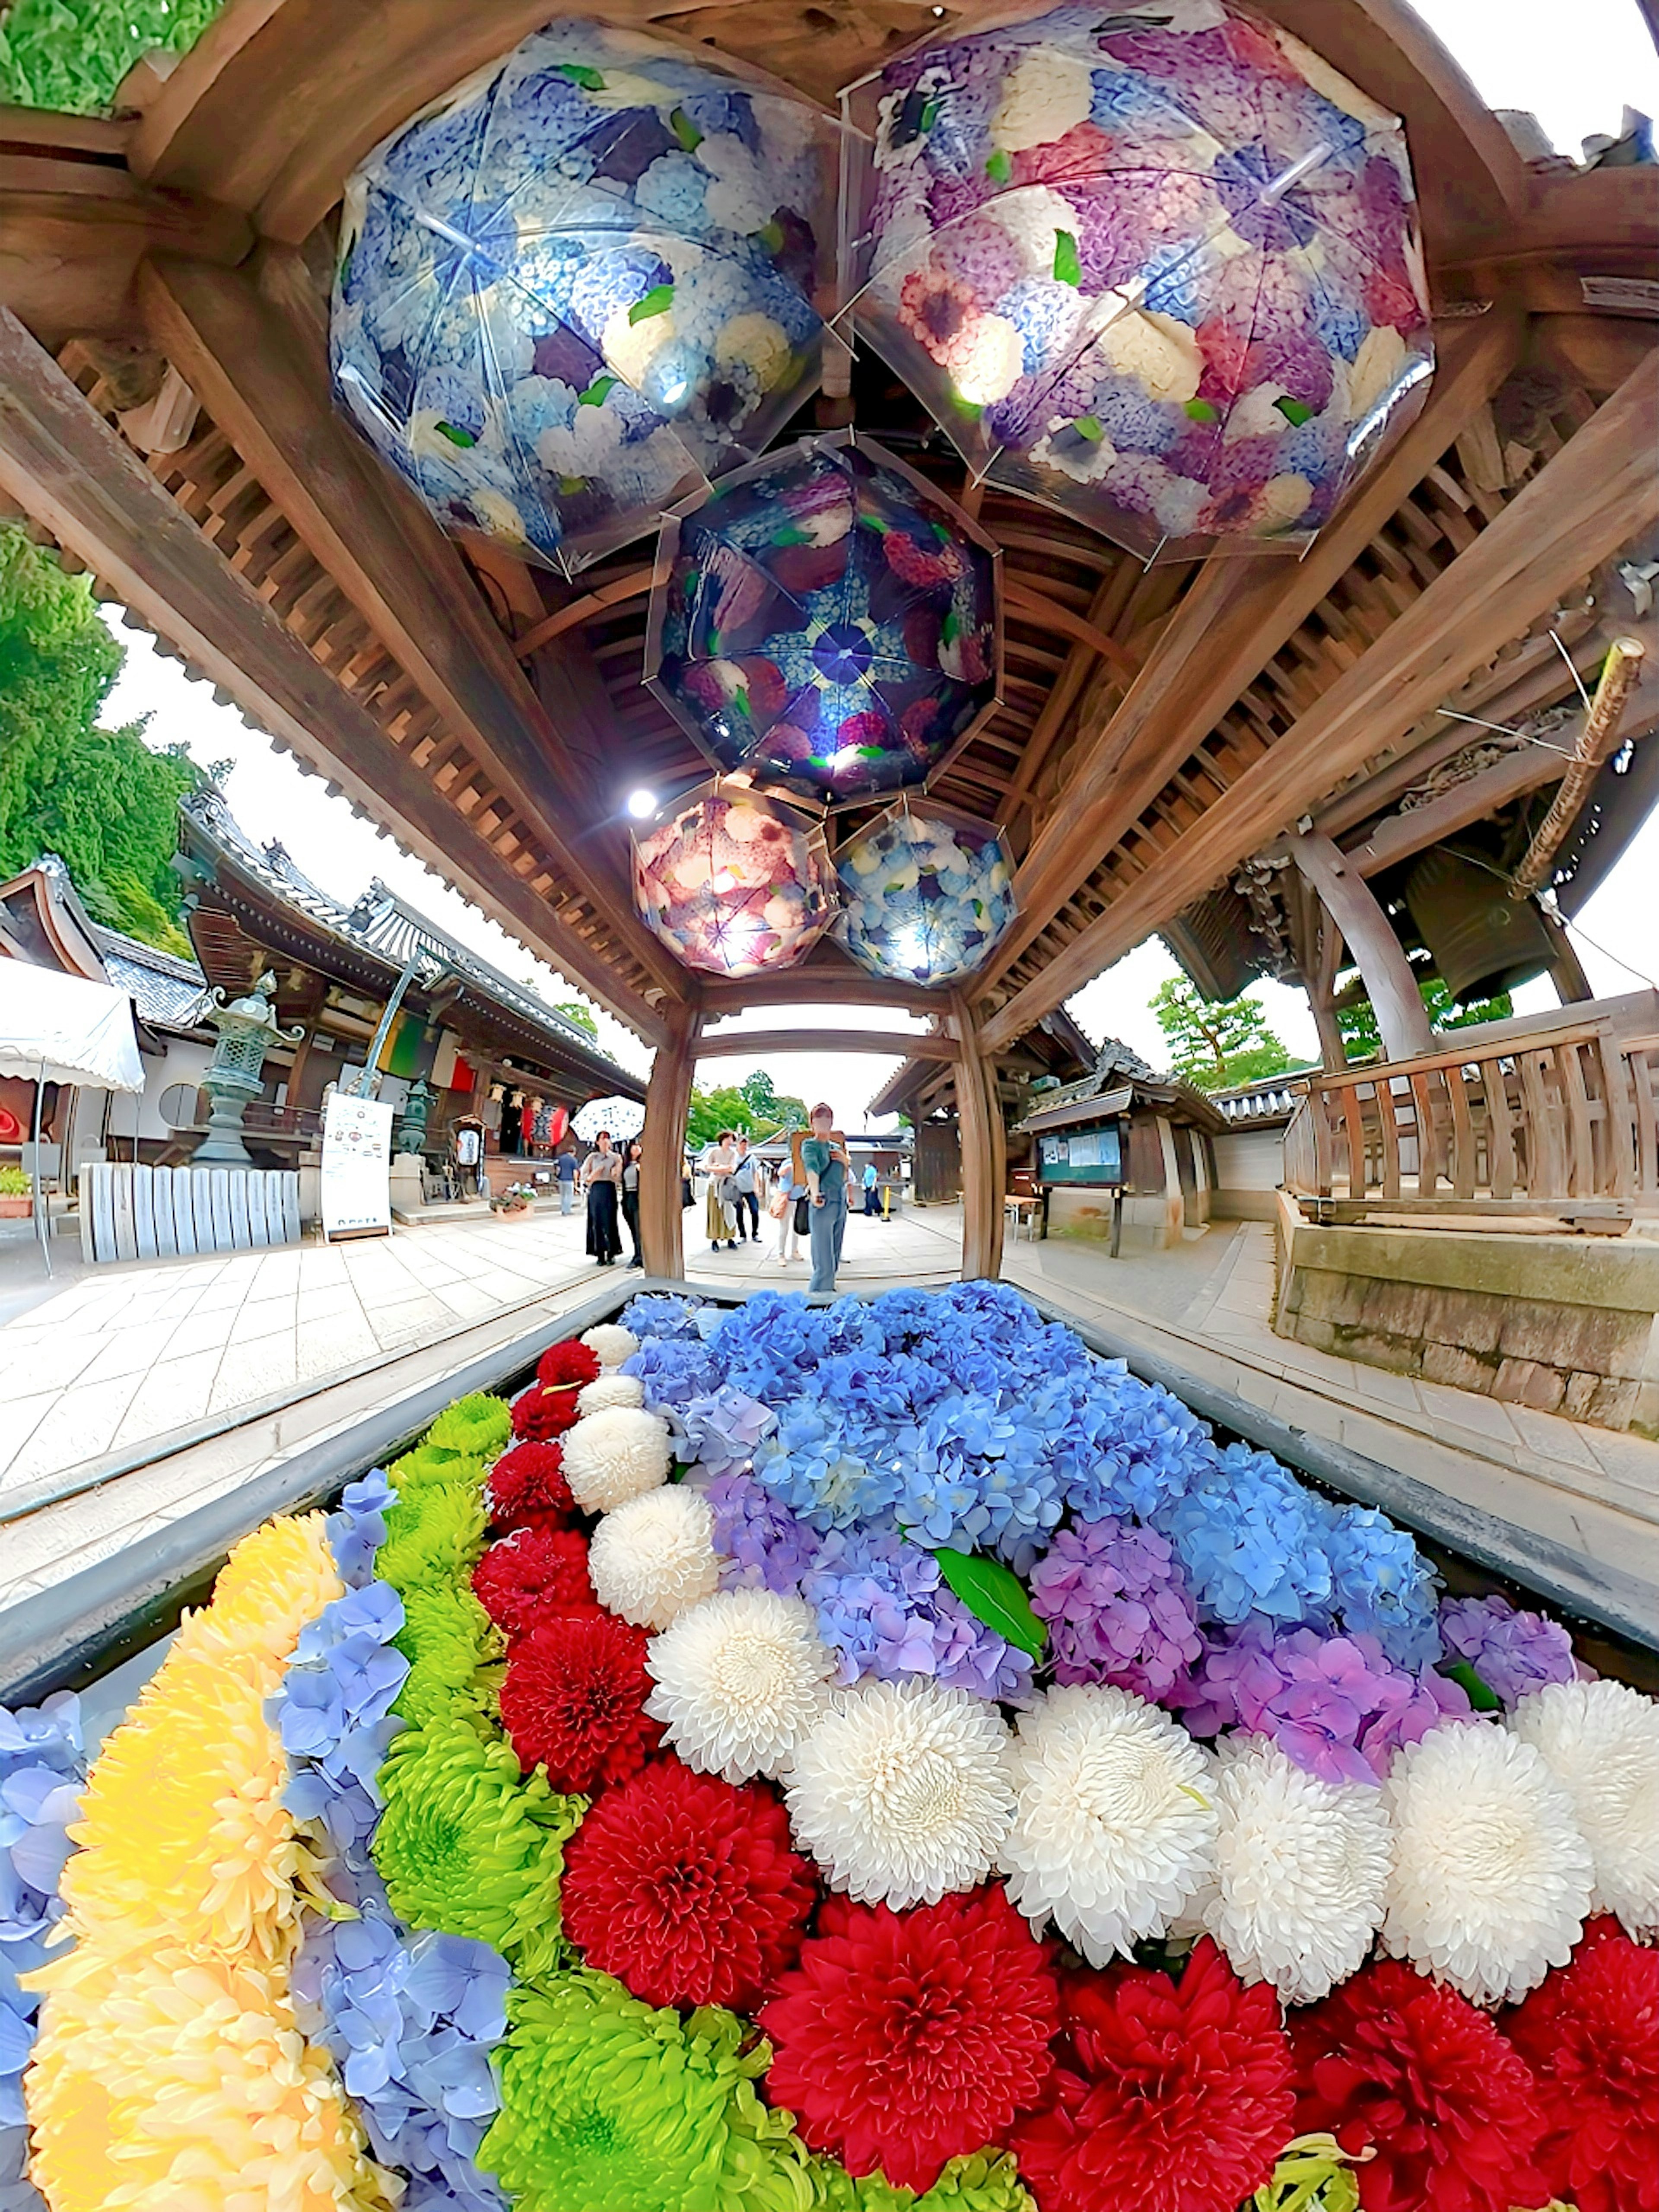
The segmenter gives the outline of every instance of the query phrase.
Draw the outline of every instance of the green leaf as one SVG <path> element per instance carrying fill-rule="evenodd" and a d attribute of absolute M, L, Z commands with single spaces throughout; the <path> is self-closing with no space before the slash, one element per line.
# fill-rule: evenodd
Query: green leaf
<path fill-rule="evenodd" d="M 1311 405 L 1283 394 L 1273 403 L 1276 408 L 1292 426 L 1299 427 L 1312 418 L 1316 411 Z"/>
<path fill-rule="evenodd" d="M 1040 1660 L 1046 1647 L 1048 1630 L 1032 1610 L 1024 1586 L 1007 1565 L 983 1556 L 941 1548 L 933 1554 L 948 1586 L 974 1615 L 1017 1648 Z"/>
<path fill-rule="evenodd" d="M 1086 415 L 1075 419 L 1073 427 L 1090 443 L 1101 443 L 1104 437 L 1103 428 L 1097 418 L 1091 415 Z"/>
<path fill-rule="evenodd" d="M 1212 422 L 1218 419 L 1218 410 L 1213 404 L 1201 398 L 1195 398 L 1183 404 L 1183 411 L 1190 419 L 1201 422 Z"/>
<path fill-rule="evenodd" d="M 986 173 L 992 181 L 998 184 L 1005 184 L 1010 181 L 1012 176 L 1012 159 L 1005 150 L 998 149 L 992 154 L 986 165 Z"/>
<path fill-rule="evenodd" d="M 563 75 L 568 81 L 586 90 L 597 92 L 605 89 L 605 79 L 601 72 L 587 65 L 572 63 L 558 64 L 556 73 Z"/>
<path fill-rule="evenodd" d="M 1460 1660 L 1448 1666 L 1443 1666 L 1440 1671 L 1465 1689 L 1474 1709 L 1482 1711 L 1498 1710 L 1501 1700 L 1467 1660 Z"/>
<path fill-rule="evenodd" d="M 671 283 L 654 287 L 632 305 L 629 311 L 629 325 L 636 325 L 645 320 L 669 312 L 673 303 L 674 288 Z"/>
<path fill-rule="evenodd" d="M 1052 273 L 1055 281 L 1079 289 L 1082 282 L 1079 257 L 1075 235 L 1065 230 L 1056 230 Z"/>
<path fill-rule="evenodd" d="M 609 392 L 618 383 L 618 379 L 608 373 L 597 377 L 579 396 L 578 405 L 602 406 Z"/>
<path fill-rule="evenodd" d="M 458 447 L 468 449 L 477 444 L 476 435 L 464 428 L 441 420 L 434 426 L 439 434 Z"/>
<path fill-rule="evenodd" d="M 937 96 L 928 100 L 923 107 L 919 124 L 919 132 L 923 135 L 931 131 L 937 120 L 942 102 Z"/>
<path fill-rule="evenodd" d="M 692 152 L 702 143 L 703 134 L 681 107 L 677 106 L 671 114 L 670 125 L 679 144 L 686 152 Z"/>

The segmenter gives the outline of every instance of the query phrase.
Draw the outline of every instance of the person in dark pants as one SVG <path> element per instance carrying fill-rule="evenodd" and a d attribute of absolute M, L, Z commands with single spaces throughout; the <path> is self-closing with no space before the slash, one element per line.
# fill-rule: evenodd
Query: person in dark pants
<path fill-rule="evenodd" d="M 625 1145 L 620 1189 L 621 1215 L 628 1228 L 634 1252 L 628 1263 L 629 1269 L 643 1268 L 640 1226 L 640 1194 L 643 1150 L 641 1142 L 635 1139 Z"/>
<path fill-rule="evenodd" d="M 729 1190 L 737 1203 L 738 1223 L 740 1238 L 759 1243 L 759 1203 L 756 1187 L 757 1163 L 750 1155 L 748 1136 L 738 1132 L 732 1140 L 737 1164 L 730 1179 Z M 744 1227 L 746 1214 L 749 1226 Z"/>
<path fill-rule="evenodd" d="M 878 1172 L 872 1162 L 867 1162 L 863 1170 L 862 1183 L 864 1196 L 864 1212 L 866 1217 L 878 1216 L 880 1212 Z"/>
<path fill-rule="evenodd" d="M 623 1171 L 622 1158 L 612 1149 L 611 1133 L 604 1129 L 598 1133 L 595 1151 L 583 1162 L 581 1174 L 586 1198 L 587 1221 L 586 1250 L 601 1266 L 613 1265 L 622 1249 L 619 1228 L 618 1199 Z"/>

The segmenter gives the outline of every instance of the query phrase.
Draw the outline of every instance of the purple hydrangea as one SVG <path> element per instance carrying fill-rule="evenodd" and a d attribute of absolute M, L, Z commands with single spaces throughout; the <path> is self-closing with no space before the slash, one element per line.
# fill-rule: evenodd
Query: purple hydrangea
<path fill-rule="evenodd" d="M 1524 1698 L 1552 1683 L 1572 1681 L 1580 1673 L 1568 1632 L 1563 1626 L 1534 1612 L 1517 1610 L 1499 1594 L 1447 1601 L 1440 1608 L 1439 1626 L 1448 1656 L 1466 1662 L 1505 1709 L 1512 1709 Z"/>
<path fill-rule="evenodd" d="M 1176 1696 L 1188 1729 L 1199 1736 L 1235 1728 L 1269 1736 L 1301 1767 L 1328 1783 L 1382 1784 L 1397 1750 L 1419 1740 L 1446 1718 L 1468 1717 L 1470 1702 L 1461 1686 L 1429 1669 L 1416 1676 L 1392 1666 L 1376 1638 L 1368 1635 L 1329 1636 L 1308 1628 L 1278 1629 L 1258 1617 L 1224 1639 L 1212 1640 L 1189 1688 Z"/>
<path fill-rule="evenodd" d="M 726 1387 L 706 1397 L 696 1398 L 678 1410 L 672 1420 L 682 1441 L 681 1456 L 687 1463 L 698 1465 L 709 1478 L 745 1472 L 750 1468 L 757 1444 L 776 1426 L 776 1417 L 769 1408 L 743 1392 Z"/>
<path fill-rule="evenodd" d="M 816 1561 L 801 1580 L 801 1594 L 816 1609 L 819 1634 L 838 1656 L 838 1680 L 848 1685 L 870 1674 L 886 1680 L 918 1674 L 992 1700 L 1018 1703 L 1030 1693 L 1033 1660 L 977 1619 L 950 1589 L 933 1556 L 890 1532 L 833 1530 L 824 1537 Z"/>
<path fill-rule="evenodd" d="M 817 1553 L 821 1539 L 749 1474 L 722 1474 L 703 1486 L 713 1514 L 714 1547 L 721 1560 L 721 1588 L 761 1587 L 783 1595 L 794 1593 Z"/>
<path fill-rule="evenodd" d="M 645 1406 L 653 1411 L 672 1415 L 698 1397 L 708 1395 L 720 1385 L 720 1369 L 701 1340 L 674 1337 L 650 1340 L 623 1363 L 621 1372 L 638 1376 L 642 1385 Z"/>
<path fill-rule="evenodd" d="M 1030 1574 L 1030 1595 L 1034 1612 L 1048 1623 L 1056 1680 L 1062 1684 L 1109 1682 L 1152 1700 L 1164 1700 L 1204 1653 L 1194 1608 L 1169 1540 L 1155 1530 L 1109 1518 L 1062 1529 Z"/>
<path fill-rule="evenodd" d="M 0 2203 L 21 2208 L 40 2201 L 22 2179 L 27 2162 L 27 2138 L 21 2081 L 33 2044 L 40 1996 L 19 1987 L 19 1978 L 45 1964 L 51 1934 L 64 1911 L 58 1884 L 73 1847 L 66 1831 L 77 1815 L 87 1771 L 79 1701 L 70 1692 L 57 1692 L 35 1708 L 0 1709 Z"/>

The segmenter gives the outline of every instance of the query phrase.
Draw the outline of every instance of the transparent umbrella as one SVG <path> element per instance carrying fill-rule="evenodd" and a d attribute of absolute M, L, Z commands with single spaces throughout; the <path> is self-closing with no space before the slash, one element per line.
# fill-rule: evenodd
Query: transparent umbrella
<path fill-rule="evenodd" d="M 1400 123 L 1287 33 L 1226 0 L 1136 0 L 1120 7 L 1067 6 L 1025 21 L 914 49 L 846 94 L 847 110 L 874 130 L 863 209 L 854 220 L 857 325 L 936 415 L 977 475 L 1070 512 L 1144 557 L 1309 540 L 1357 476 L 1423 402 L 1434 358 L 1405 135 Z"/>

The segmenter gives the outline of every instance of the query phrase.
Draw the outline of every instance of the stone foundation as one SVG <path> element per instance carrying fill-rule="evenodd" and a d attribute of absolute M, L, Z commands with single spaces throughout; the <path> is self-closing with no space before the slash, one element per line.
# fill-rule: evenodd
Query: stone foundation
<path fill-rule="evenodd" d="M 1322 1352 L 1607 1427 L 1659 1437 L 1659 1242 L 1632 1236 L 1611 1239 L 1318 1225 L 1304 1221 L 1292 1202 L 1282 1200 L 1279 1226 L 1279 1290 L 1274 1323 L 1277 1333 Z"/>

